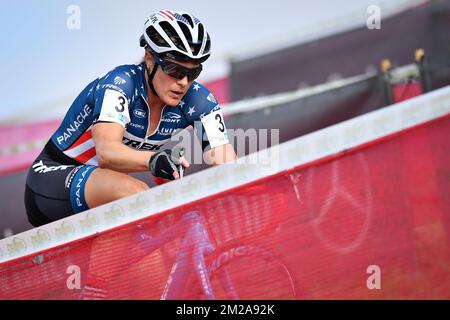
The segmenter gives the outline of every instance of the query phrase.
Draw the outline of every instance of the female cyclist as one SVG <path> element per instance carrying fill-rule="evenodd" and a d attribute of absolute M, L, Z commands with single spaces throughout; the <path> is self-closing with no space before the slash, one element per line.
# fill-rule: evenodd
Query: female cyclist
<path fill-rule="evenodd" d="M 150 171 L 156 177 L 170 180 L 179 179 L 179 168 L 189 166 L 188 161 L 182 157 L 177 161 L 171 150 L 162 148 L 177 130 L 193 126 L 196 121 L 201 122 L 203 132 L 199 134 L 206 157 L 210 159 L 209 163 L 218 164 L 237 159 L 234 150 L 229 143 L 220 106 L 207 88 L 194 81 L 202 72 L 202 63 L 210 57 L 211 39 L 204 25 L 201 21 L 189 13 L 164 10 L 153 14 L 145 22 L 143 34 L 140 38 L 140 44 L 145 50 L 145 58 L 141 64 L 119 66 L 86 86 L 70 107 L 62 122 L 30 169 L 27 178 L 25 196 L 25 203 L 29 220 L 36 227 L 74 214 L 148 189 L 148 184 L 128 175 L 128 173 Z"/>

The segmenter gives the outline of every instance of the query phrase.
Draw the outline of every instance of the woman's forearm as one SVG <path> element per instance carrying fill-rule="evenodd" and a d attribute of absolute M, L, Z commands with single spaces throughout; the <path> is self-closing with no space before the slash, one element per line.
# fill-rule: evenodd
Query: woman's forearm
<path fill-rule="evenodd" d="M 137 172 L 143 172 L 148 171 L 148 164 L 150 157 L 155 153 L 150 151 L 141 151 L 132 149 L 121 143 L 112 141 L 110 142 L 106 142 L 96 147 L 97 154 L 99 161 L 99 167 L 112 170 L 126 173 Z"/>
<path fill-rule="evenodd" d="M 207 164 L 212 165 L 219 165 L 224 164 L 237 159 L 237 156 L 231 144 L 225 144 L 225 145 L 214 148 L 209 150 L 205 152 L 204 157 L 205 160 Z"/>

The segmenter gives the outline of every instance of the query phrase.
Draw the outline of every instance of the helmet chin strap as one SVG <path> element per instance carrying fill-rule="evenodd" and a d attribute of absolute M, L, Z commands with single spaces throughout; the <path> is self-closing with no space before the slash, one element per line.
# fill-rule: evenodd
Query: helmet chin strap
<path fill-rule="evenodd" d="M 159 96 L 156 91 L 153 85 L 153 79 L 156 73 L 158 66 L 157 62 L 156 64 L 155 62 L 152 70 L 150 74 L 149 71 L 149 70 L 147 67 L 148 79 L 148 84 L 152 92 L 155 96 L 159 98 Z"/>

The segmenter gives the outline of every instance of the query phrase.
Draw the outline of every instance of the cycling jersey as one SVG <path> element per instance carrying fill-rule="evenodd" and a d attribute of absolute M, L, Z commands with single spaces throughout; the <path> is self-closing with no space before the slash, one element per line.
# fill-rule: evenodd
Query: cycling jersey
<path fill-rule="evenodd" d="M 147 136 L 151 109 L 147 103 L 146 81 L 144 76 L 145 64 L 139 65 L 124 65 L 116 68 L 103 77 L 92 82 L 81 92 L 68 111 L 61 125 L 51 137 L 52 143 L 65 155 L 81 163 L 92 165 L 99 165 L 92 136 L 92 126 L 97 122 L 113 122 L 122 125 L 125 129 L 123 140 L 124 144 L 136 149 L 156 151 L 160 149 L 176 131 L 192 125 L 197 121 L 201 121 L 204 135 L 200 138 L 214 147 L 229 143 L 223 120 L 223 116 L 219 105 L 210 90 L 195 81 L 177 106 L 164 106 L 159 123 L 154 132 Z"/>
<path fill-rule="evenodd" d="M 197 82 L 193 82 L 185 95 L 177 106 L 164 106 L 161 112 L 160 120 L 155 130 L 147 136 L 151 107 L 147 103 L 146 81 L 144 76 L 145 64 L 119 66 L 104 76 L 91 82 L 78 96 L 69 109 L 60 126 L 51 137 L 44 149 L 34 162 L 28 173 L 25 191 L 25 204 L 29 220 L 36 227 L 88 209 L 84 193 L 87 180 L 99 164 L 92 134 L 92 126 L 98 122 L 108 122 L 117 123 L 126 128 L 121 142 L 132 148 L 140 150 L 159 150 L 177 130 L 186 128 L 191 125 L 197 127 L 194 123 L 198 121 L 201 125 L 197 133 L 204 148 L 209 145 L 213 148 L 228 143 L 227 134 L 219 104 L 209 90 Z"/>

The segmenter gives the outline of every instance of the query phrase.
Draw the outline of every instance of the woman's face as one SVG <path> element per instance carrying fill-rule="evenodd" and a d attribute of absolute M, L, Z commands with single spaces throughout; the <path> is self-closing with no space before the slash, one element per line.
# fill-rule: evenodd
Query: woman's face
<path fill-rule="evenodd" d="M 165 104 L 171 106 L 175 106 L 179 104 L 181 99 L 186 93 L 191 85 L 193 81 L 189 81 L 187 76 L 179 80 L 173 77 L 168 75 L 159 67 L 153 79 L 153 85 L 161 101 Z M 171 59 L 164 59 L 167 61 L 174 62 L 185 67 L 190 68 L 194 68 L 199 66 L 199 63 L 189 62 L 175 61 Z M 154 64 L 153 59 L 150 54 L 146 53 L 146 61 L 148 70 L 152 70 Z"/>

